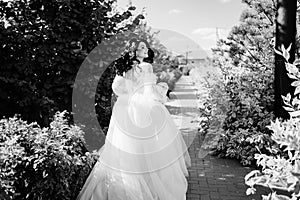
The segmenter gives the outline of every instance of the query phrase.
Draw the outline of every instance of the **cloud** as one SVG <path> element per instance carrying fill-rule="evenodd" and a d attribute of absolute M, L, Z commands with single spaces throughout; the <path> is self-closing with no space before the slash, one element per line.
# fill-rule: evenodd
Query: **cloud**
<path fill-rule="evenodd" d="M 216 29 L 212 28 L 197 28 L 199 29 L 195 29 L 192 33 L 192 34 L 196 34 L 198 36 L 202 39 L 211 40 L 215 40 L 216 38 Z"/>
<path fill-rule="evenodd" d="M 221 3 L 228 3 L 233 0 L 221 0 Z"/>
<path fill-rule="evenodd" d="M 196 29 L 191 33 L 195 34 L 202 35 L 207 35 L 211 34 L 215 32 L 215 29 L 213 28 L 198 28 Z"/>
<path fill-rule="evenodd" d="M 209 40 L 216 40 L 217 34 L 219 38 L 226 38 L 230 30 L 230 29 L 213 28 L 198 28 L 193 31 L 192 34 L 194 34 L 198 36 L 202 39 Z"/>
<path fill-rule="evenodd" d="M 189 40 L 187 38 L 175 36 L 173 36 L 164 41 L 169 42 L 186 42 Z"/>
<path fill-rule="evenodd" d="M 182 13 L 182 10 L 176 9 L 172 9 L 171 11 L 170 9 L 168 13 L 171 14 L 177 14 Z"/>

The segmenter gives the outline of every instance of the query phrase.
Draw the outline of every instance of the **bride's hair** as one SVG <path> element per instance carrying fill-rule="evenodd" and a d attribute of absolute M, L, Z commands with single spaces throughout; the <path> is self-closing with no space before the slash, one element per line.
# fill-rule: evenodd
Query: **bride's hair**
<path fill-rule="evenodd" d="M 133 65 L 140 63 L 136 56 L 136 51 L 140 43 L 143 42 L 145 43 L 148 49 L 148 57 L 143 60 L 144 62 L 153 63 L 154 56 L 154 52 L 150 47 L 149 43 L 146 40 L 142 39 L 132 38 L 132 39 L 128 41 L 125 47 L 125 50 L 121 57 L 114 61 L 113 66 L 117 74 L 122 76 L 123 74 L 131 69 L 132 69 Z"/>

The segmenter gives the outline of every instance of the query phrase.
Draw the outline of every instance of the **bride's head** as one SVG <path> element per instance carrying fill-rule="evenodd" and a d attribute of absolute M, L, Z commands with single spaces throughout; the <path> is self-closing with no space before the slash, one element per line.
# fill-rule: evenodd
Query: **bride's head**
<path fill-rule="evenodd" d="M 133 38 L 127 42 L 125 49 L 125 54 L 127 53 L 131 55 L 133 59 L 137 60 L 139 62 L 144 62 L 153 63 L 154 53 L 149 44 L 146 40 L 142 39 Z"/>
<path fill-rule="evenodd" d="M 149 44 L 146 40 L 134 38 L 133 38 L 127 42 L 124 53 L 123 54 L 120 58 L 115 61 L 114 66 L 117 74 L 119 75 L 123 75 L 123 73 L 128 71 L 129 70 L 135 65 L 140 63 L 143 62 L 153 63 L 154 53 L 154 51 L 150 48 Z"/>

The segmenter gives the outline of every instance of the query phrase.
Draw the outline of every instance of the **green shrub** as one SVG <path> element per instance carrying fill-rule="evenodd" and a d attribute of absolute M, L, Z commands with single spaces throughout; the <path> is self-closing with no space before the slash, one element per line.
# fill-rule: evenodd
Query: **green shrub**
<path fill-rule="evenodd" d="M 294 200 L 299 199 L 300 195 L 300 121 L 300 72 L 296 65 L 299 65 L 300 60 L 296 60 L 293 64 L 288 63 L 289 55 L 287 50 L 283 47 L 281 53 L 277 51 L 280 54 L 286 59 L 286 68 L 288 72 L 288 76 L 295 80 L 291 85 L 296 87 L 294 94 L 295 97 L 292 99 L 290 94 L 283 98 L 285 104 L 285 108 L 289 113 L 291 117 L 289 120 L 283 121 L 276 120 L 275 122 L 271 122 L 271 125 L 267 127 L 272 131 L 272 138 L 283 150 L 287 154 L 284 156 L 278 155 L 272 157 L 262 153 L 254 155 L 257 163 L 257 165 L 262 166 L 262 171 L 255 170 L 246 175 L 245 180 L 246 184 L 251 187 L 247 189 L 247 194 L 253 194 L 257 190 L 253 187 L 256 185 L 262 185 L 271 189 L 272 193 L 267 196 L 263 196 L 263 200 L 275 200 L 279 199 L 288 200 Z M 275 190 L 287 191 L 290 195 L 282 194 L 278 195 Z"/>
<path fill-rule="evenodd" d="M 156 64 L 155 66 L 154 64 L 154 72 L 157 74 L 158 78 L 158 82 L 165 82 L 168 84 L 169 88 L 169 92 L 173 90 L 175 86 L 176 83 L 182 75 L 182 74 L 179 69 L 175 68 L 177 69 L 172 68 L 167 65 L 160 64 Z"/>
<path fill-rule="evenodd" d="M 199 131 L 206 135 L 201 147 L 207 150 L 214 150 L 218 142 L 221 135 L 224 131 L 223 126 L 226 115 L 228 109 L 228 104 L 229 98 L 225 90 L 225 83 L 221 75 L 217 70 L 211 66 L 207 66 L 203 67 L 199 66 L 197 68 L 193 68 L 190 72 L 190 76 L 192 79 L 198 91 L 197 96 L 199 100 L 199 104 L 198 108 L 200 112 L 200 116 L 198 117 L 199 125 Z"/>
<path fill-rule="evenodd" d="M 1 191 L 0 195 L 1 199 L 5 196 L 5 199 L 24 200 L 24 199 L 37 200 L 74 200 L 79 192 L 97 158 L 95 153 L 91 154 L 85 149 L 84 144 L 83 133 L 79 127 L 74 125 L 69 125 L 65 116 L 66 112 L 55 113 L 54 119 L 48 128 L 42 128 L 36 123 L 28 123 L 16 116 L 12 118 L 0 120 L 0 179 Z"/>
<path fill-rule="evenodd" d="M 274 156 L 270 156 L 262 153 L 260 154 L 255 154 L 256 164 L 261 167 L 263 171 L 254 170 L 249 173 L 245 176 L 245 182 L 250 188 L 247 189 L 247 195 L 253 194 L 256 192 L 255 185 L 261 185 L 267 187 L 271 189 L 272 193 L 267 196 L 263 195 L 263 199 L 270 200 L 284 199 L 285 200 L 296 200 L 299 195 L 300 184 L 299 180 L 300 176 L 300 157 L 299 153 L 300 147 L 300 139 L 299 135 L 300 129 L 300 118 L 293 118 L 287 121 L 281 122 L 277 120 L 271 123 L 268 127 L 273 131 L 272 135 L 272 139 L 282 147 L 284 147 L 284 151 L 289 155 L 287 156 L 282 156 L 278 155 Z M 290 192 L 294 198 L 290 198 L 286 195 L 278 195 L 276 190 L 281 192 L 284 191 Z"/>
<path fill-rule="evenodd" d="M 269 69 L 264 71 L 244 73 L 240 75 L 240 77 L 235 77 L 227 82 L 225 89 L 229 97 L 229 101 L 225 102 L 228 106 L 225 120 L 224 121 L 223 128 L 225 131 L 220 139 L 216 153 L 219 155 L 234 158 L 241 160 L 242 164 L 247 165 L 253 164 L 254 158 L 254 154 L 257 153 L 258 149 L 262 152 L 267 153 L 269 148 L 273 148 L 273 143 L 270 137 L 270 132 L 266 127 L 274 117 L 272 108 L 273 102 L 273 91 L 270 77 L 272 73 L 272 69 Z"/>
<path fill-rule="evenodd" d="M 214 62 L 221 70 L 225 86 L 225 92 L 229 99 L 226 103 L 227 111 L 223 126 L 224 131 L 220 138 L 216 152 L 219 156 L 224 157 L 236 158 L 246 165 L 255 164 L 254 154 L 260 151 L 266 153 L 276 145 L 271 139 L 271 131 L 265 127 L 274 119 L 273 109 L 274 101 L 274 91 L 273 87 L 274 79 L 274 51 L 272 42 L 275 36 L 274 32 L 275 28 L 272 22 L 275 18 L 276 4 L 270 1 L 254 0 L 242 1 L 247 4 L 247 8 L 241 15 L 240 22 L 237 26 L 233 27 L 226 40 L 220 40 L 217 47 L 214 49 L 215 55 Z M 260 11 L 262 9 L 270 11 L 265 13 Z"/>
<path fill-rule="evenodd" d="M 271 141 L 270 136 L 270 132 L 266 127 L 274 117 L 272 109 L 273 101 L 273 91 L 271 81 L 260 81 L 263 79 L 269 79 L 264 77 L 270 77 L 272 72 L 270 69 L 263 72 L 256 73 L 252 71 L 251 73 L 244 73 L 237 79 L 230 80 L 226 85 L 226 91 L 229 96 L 228 109 L 223 127 L 226 131 L 221 138 L 217 147 L 217 151 L 220 156 L 225 156 L 239 159 L 245 165 L 253 164 L 254 158 L 254 153 L 257 152 L 257 148 L 264 152 L 268 152 L 267 148 L 272 148 L 273 143 Z"/>
<path fill-rule="evenodd" d="M 270 131 L 266 127 L 270 120 L 274 118 L 273 111 L 273 93 L 272 82 L 273 84 L 272 66 L 263 66 L 257 69 L 254 63 L 247 66 L 235 66 L 231 63 L 231 59 L 227 60 L 222 56 L 223 60 L 215 70 L 207 73 L 207 75 L 203 75 L 203 71 L 192 70 L 191 73 L 195 78 L 195 83 L 199 91 L 200 107 L 200 113 L 206 113 L 208 119 L 202 118 L 204 123 L 200 122 L 202 127 L 207 127 L 205 131 L 207 135 L 204 142 L 205 147 L 214 150 L 215 155 L 222 157 L 237 158 L 243 165 L 250 165 L 254 163 L 254 155 L 259 150 L 266 153 L 268 149 L 273 148 L 274 143 L 270 137 Z"/>

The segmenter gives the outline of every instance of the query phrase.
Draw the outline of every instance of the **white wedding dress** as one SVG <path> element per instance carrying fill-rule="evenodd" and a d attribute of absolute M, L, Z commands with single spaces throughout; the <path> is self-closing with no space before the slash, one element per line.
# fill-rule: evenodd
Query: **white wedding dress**
<path fill-rule="evenodd" d="M 167 85 L 162 83 L 156 84 L 156 76 L 153 72 L 152 65 L 147 63 L 141 63 L 138 68 L 129 70 L 124 76 L 116 76 L 112 86 L 114 92 L 118 95 L 118 99 L 114 105 L 109 127 L 107 134 L 105 143 L 99 151 L 100 157 L 85 183 L 77 199 L 80 200 L 186 200 L 187 182 L 186 178 L 188 175 L 187 167 L 191 164 L 186 145 L 179 131 L 164 104 L 167 99 L 166 95 Z"/>

